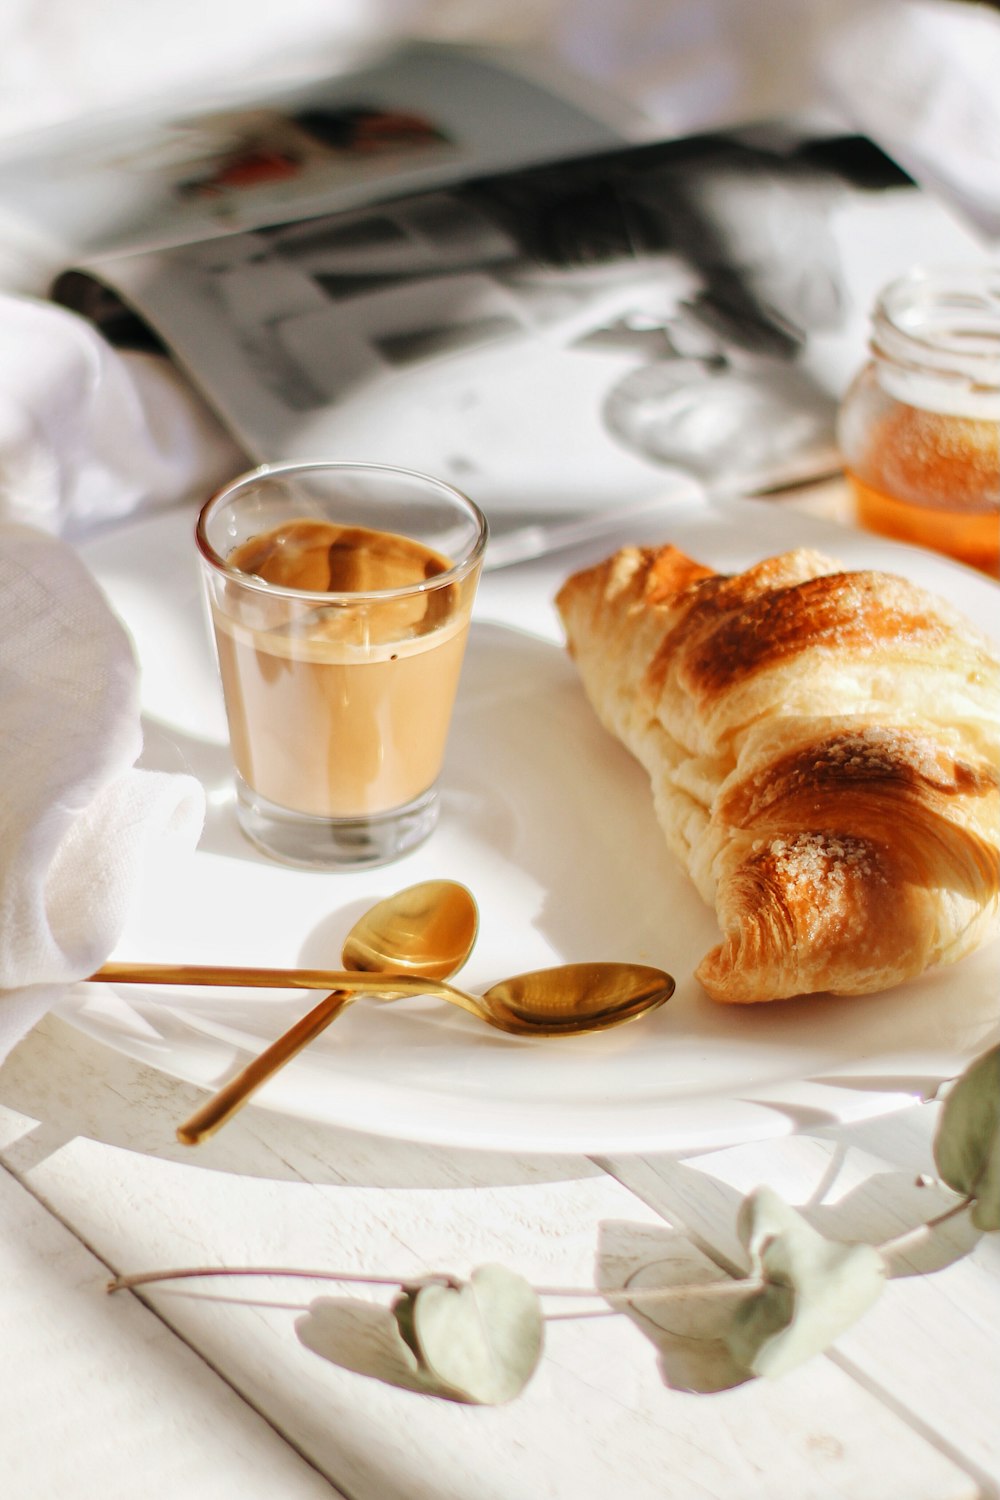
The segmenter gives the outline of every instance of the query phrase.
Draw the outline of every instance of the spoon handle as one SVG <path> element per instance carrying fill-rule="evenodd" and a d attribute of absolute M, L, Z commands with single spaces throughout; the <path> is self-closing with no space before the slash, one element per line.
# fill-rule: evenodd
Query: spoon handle
<path fill-rule="evenodd" d="M 437 980 L 406 973 L 367 973 L 349 970 L 291 969 L 198 965 L 186 965 L 115 961 L 107 963 L 87 978 L 87 982 L 188 986 L 220 986 L 240 988 L 343 989 L 359 994 L 380 994 L 393 997 L 408 995 L 450 993 L 450 987 Z"/>
<path fill-rule="evenodd" d="M 224 1125 L 267 1080 L 327 1027 L 356 997 L 352 994 L 341 991 L 333 991 L 225 1084 L 177 1128 L 176 1135 L 181 1144 L 195 1145 L 208 1138 Z"/>

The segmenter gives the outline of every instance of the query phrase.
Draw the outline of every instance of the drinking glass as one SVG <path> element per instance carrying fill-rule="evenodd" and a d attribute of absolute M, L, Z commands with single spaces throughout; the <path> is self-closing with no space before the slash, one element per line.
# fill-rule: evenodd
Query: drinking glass
<path fill-rule="evenodd" d="M 266 465 L 229 483 L 203 506 L 196 530 L 228 720 L 240 825 L 255 845 L 281 861 L 304 867 L 346 868 L 388 863 L 424 841 L 437 823 L 439 780 L 487 535 L 486 518 L 471 500 L 443 481 L 404 469 L 374 464 L 317 461 Z"/>

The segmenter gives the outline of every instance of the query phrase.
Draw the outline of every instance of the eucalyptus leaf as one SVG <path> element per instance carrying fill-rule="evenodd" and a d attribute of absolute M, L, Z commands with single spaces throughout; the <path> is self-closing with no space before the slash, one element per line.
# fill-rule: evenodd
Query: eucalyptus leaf
<path fill-rule="evenodd" d="M 956 1192 L 976 1200 L 971 1213 L 972 1222 L 981 1230 L 1000 1229 L 1000 1046 L 996 1046 L 973 1062 L 960 1077 L 945 1098 L 934 1141 L 934 1157 L 940 1177 Z"/>
<path fill-rule="evenodd" d="M 361 1300 L 320 1298 L 310 1304 L 307 1314 L 295 1322 L 296 1335 L 304 1346 L 331 1363 L 389 1385 L 453 1401 L 469 1399 L 466 1395 L 435 1376 L 406 1337 L 412 1334 L 412 1316 L 419 1287 L 407 1287 L 391 1309 Z M 461 1285 L 450 1278 L 441 1278 L 441 1284 L 447 1286 Z"/>
<path fill-rule="evenodd" d="M 543 1319 L 538 1296 L 525 1279 L 499 1265 L 485 1265 L 474 1270 L 468 1283 L 451 1285 L 435 1282 L 403 1294 L 393 1307 L 401 1337 L 414 1350 L 428 1375 L 457 1399 L 484 1405 L 504 1404 L 520 1393 L 537 1367 L 543 1344 Z"/>
<path fill-rule="evenodd" d="M 743 1201 L 737 1223 L 738 1232 L 751 1257 L 754 1271 L 764 1285 L 736 1309 L 726 1341 L 735 1360 L 754 1374 L 775 1378 L 829 1347 L 878 1298 L 887 1275 L 884 1259 L 872 1245 L 832 1241 L 821 1234 L 772 1190 L 762 1186 Z"/>

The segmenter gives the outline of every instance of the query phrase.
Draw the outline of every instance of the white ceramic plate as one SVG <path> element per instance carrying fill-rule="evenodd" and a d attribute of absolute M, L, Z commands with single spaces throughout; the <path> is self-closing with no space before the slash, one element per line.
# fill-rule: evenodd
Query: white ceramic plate
<path fill-rule="evenodd" d="M 481 937 L 462 979 L 472 989 L 527 969 L 583 959 L 628 959 L 666 967 L 679 979 L 675 999 L 645 1020 L 596 1037 L 532 1041 L 508 1038 L 439 1001 L 359 1002 L 257 1096 L 257 1104 L 317 1121 L 426 1142 L 526 1151 L 694 1151 L 882 1113 L 929 1094 L 1000 1035 L 997 946 L 915 982 L 876 996 L 727 1008 L 706 999 L 690 976 L 697 961 L 717 940 L 717 926 L 667 852 L 653 818 L 645 774 L 596 723 L 557 639 L 550 595 L 577 559 L 560 558 L 488 577 L 483 584 L 444 778 L 442 824 L 424 847 L 392 867 L 356 874 L 318 874 L 282 868 L 256 853 L 236 830 L 221 702 L 207 641 L 186 513 L 172 513 L 124 526 L 86 545 L 84 555 L 134 635 L 143 669 L 148 764 L 195 771 L 207 788 L 210 810 L 198 852 L 150 871 L 116 956 L 242 963 L 338 965 L 341 939 L 372 901 L 417 880 L 446 876 L 466 881 L 481 904 Z M 214 1087 L 312 1002 L 300 994 L 79 986 L 62 1012 L 75 1027 L 174 1076 Z M 851 566 L 892 567 L 954 599 L 981 627 L 994 629 L 1000 591 L 986 579 L 931 555 L 817 523 L 756 501 L 711 509 L 691 503 L 645 529 L 727 569 L 797 543 L 821 545 Z"/>

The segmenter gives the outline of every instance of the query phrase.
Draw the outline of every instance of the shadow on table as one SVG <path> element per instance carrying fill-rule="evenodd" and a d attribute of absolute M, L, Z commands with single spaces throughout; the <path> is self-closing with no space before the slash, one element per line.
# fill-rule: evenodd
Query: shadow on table
<path fill-rule="evenodd" d="M 734 1244 L 725 1232 L 714 1234 L 718 1264 L 681 1233 L 646 1224 L 612 1221 L 601 1223 L 595 1282 L 653 1344 L 664 1383 L 674 1389 L 709 1395 L 754 1378 L 732 1358 L 725 1336 L 742 1302 L 753 1294 L 739 1289 L 747 1257 L 735 1241 L 735 1223 L 742 1197 L 715 1178 L 712 1183 L 713 1213 L 718 1211 L 719 1197 L 730 1202 Z M 832 1204 L 806 1203 L 800 1210 L 813 1227 L 831 1239 L 880 1245 L 922 1225 L 956 1200 L 940 1189 L 921 1187 L 909 1173 L 879 1172 Z M 981 1234 L 964 1218 L 938 1226 L 903 1252 L 887 1255 L 890 1279 L 928 1274 L 954 1264 L 973 1249 Z M 667 1178 L 679 1183 L 695 1174 L 695 1169 L 676 1161 L 663 1168 Z M 634 1296 L 626 1305 L 609 1295 L 626 1290 Z M 820 1193 L 830 1190 L 836 1170 L 820 1183 Z"/>
<path fill-rule="evenodd" d="M 815 1230 L 831 1240 L 885 1247 L 889 1279 L 904 1279 L 944 1269 L 968 1255 L 982 1237 L 965 1212 L 922 1233 L 923 1227 L 961 1201 L 944 1184 L 922 1176 L 909 1167 L 868 1170 L 862 1153 L 843 1141 L 831 1142 L 818 1135 L 815 1141 L 829 1150 L 814 1169 L 815 1176 L 807 1195 L 788 1195 L 787 1200 Z M 744 1195 L 712 1171 L 710 1160 L 701 1164 L 659 1156 L 645 1159 L 655 1174 L 655 1187 L 647 1182 L 642 1194 L 668 1222 L 684 1224 L 687 1232 L 711 1248 L 711 1259 L 678 1233 L 627 1223 L 602 1223 L 596 1277 L 602 1289 L 670 1286 L 741 1277 L 750 1260 L 736 1230 Z M 678 1339 L 712 1340 L 725 1316 L 720 1309 L 735 1306 L 732 1298 L 719 1298 L 716 1309 L 670 1300 L 660 1304 L 637 1302 L 632 1311 L 641 1327 L 650 1322 Z M 780 1182 L 781 1162 L 777 1158 L 774 1168 Z M 678 1349 L 667 1349 L 676 1363 Z M 708 1367 L 719 1369 L 713 1355 Z M 700 1211 L 710 1204 L 710 1218 Z M 694 1360 L 695 1372 L 703 1361 Z"/>
<path fill-rule="evenodd" d="M 433 1146 L 384 1138 L 292 1118 L 249 1107 L 215 1137 L 194 1148 L 179 1144 L 173 1130 L 204 1098 L 203 1091 L 108 1049 L 54 1017 L 48 1017 L 13 1051 L 0 1072 L 0 1130 L 4 1110 L 26 1118 L 20 1134 L 15 1121 L 7 1126 L 2 1159 L 18 1176 L 27 1173 L 79 1137 L 215 1172 L 272 1180 L 327 1185 L 427 1188 L 484 1187 L 567 1180 L 603 1175 L 600 1168 L 583 1156 L 519 1155 Z"/>
<path fill-rule="evenodd" d="M 616 1300 L 610 1302 L 641 1331 L 655 1349 L 663 1382 L 673 1389 L 702 1394 L 715 1393 L 746 1382 L 751 1376 L 736 1363 L 722 1337 L 738 1300 L 726 1290 L 720 1297 L 711 1288 L 732 1285 L 730 1278 L 682 1234 L 667 1227 L 608 1220 L 600 1225 L 595 1277 L 597 1288 L 606 1293 L 628 1290 L 636 1299 L 624 1305 Z M 694 1292 L 673 1296 L 672 1289 L 695 1288 Z"/>

